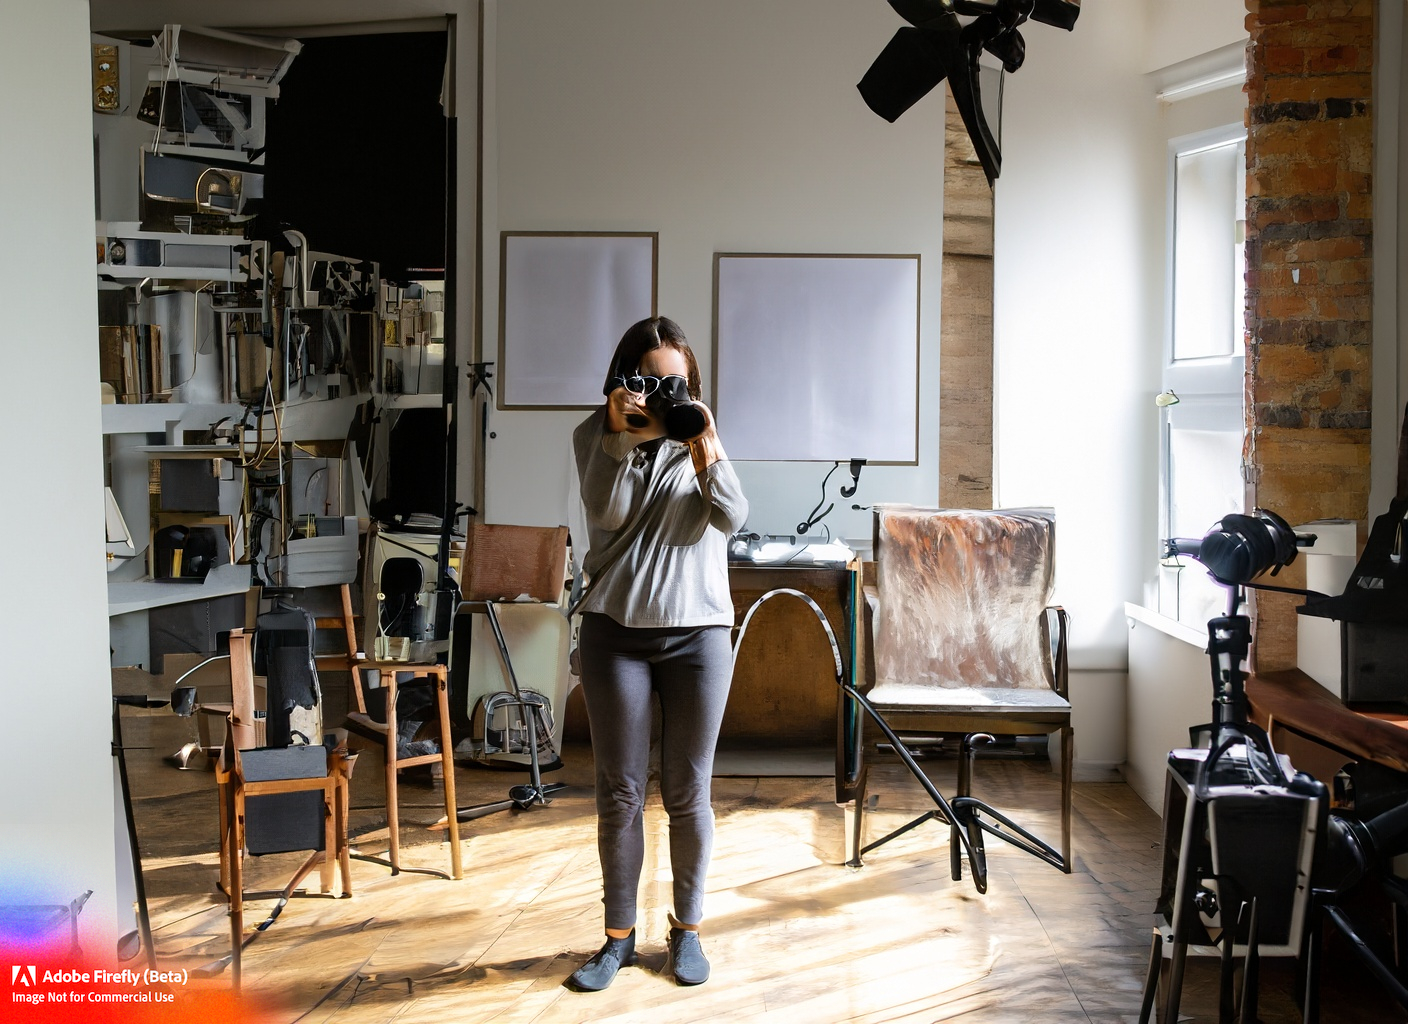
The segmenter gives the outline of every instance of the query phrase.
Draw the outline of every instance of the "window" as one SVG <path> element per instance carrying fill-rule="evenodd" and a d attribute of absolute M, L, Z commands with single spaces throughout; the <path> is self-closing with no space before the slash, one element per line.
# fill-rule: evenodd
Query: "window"
<path fill-rule="evenodd" d="M 1170 154 L 1168 318 L 1162 376 L 1164 389 L 1178 395 L 1177 403 L 1161 407 L 1160 537 L 1202 537 L 1224 514 L 1245 510 L 1242 456 L 1244 430 L 1243 395 L 1245 136 L 1239 125 L 1172 140 Z M 1225 610 L 1226 590 L 1210 580 L 1201 566 L 1188 559 L 1165 559 L 1159 571 L 1158 611 L 1196 629 Z"/>
<path fill-rule="evenodd" d="M 1228 359 L 1241 349 L 1245 257 L 1241 228 L 1245 201 L 1245 139 L 1240 139 L 1175 154 L 1172 358 L 1174 363 L 1207 358 Z"/>

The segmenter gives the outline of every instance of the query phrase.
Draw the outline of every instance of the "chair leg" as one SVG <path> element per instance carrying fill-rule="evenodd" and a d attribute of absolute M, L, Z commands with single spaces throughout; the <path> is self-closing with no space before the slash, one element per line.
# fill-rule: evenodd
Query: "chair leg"
<path fill-rule="evenodd" d="M 385 793 L 388 819 L 389 841 L 389 858 L 393 875 L 400 873 L 399 860 L 398 754 L 399 743 L 396 710 L 397 684 L 394 671 L 382 672 L 383 689 L 386 696 L 386 712 L 387 732 L 385 745 Z"/>
<path fill-rule="evenodd" d="M 320 866 L 320 892 L 329 893 L 332 889 L 338 853 L 336 835 L 337 818 L 336 781 L 330 775 L 325 783 L 323 791 L 324 815 L 324 845 L 323 856 Z"/>
<path fill-rule="evenodd" d="M 867 773 L 862 771 L 855 790 L 853 802 L 853 810 L 846 838 L 846 863 L 848 867 L 858 868 L 863 866 L 861 847 L 864 833 L 863 822 L 865 803 L 867 799 Z"/>
<path fill-rule="evenodd" d="M 1148 971 L 1142 998 L 1139 1019 L 1139 1024 L 1149 1024 L 1156 997 L 1158 981 L 1162 962 L 1162 933 L 1156 926 L 1153 930 L 1153 936 Z"/>
<path fill-rule="evenodd" d="M 344 767 L 340 767 L 336 788 L 336 816 L 335 839 L 340 869 L 342 898 L 349 898 L 352 894 L 349 844 L 347 839 L 349 816 L 349 781 L 346 775 L 347 769 L 344 761 Z"/>
<path fill-rule="evenodd" d="M 1175 934 L 1170 971 L 1169 991 L 1165 1006 L 1164 1022 L 1177 1022 L 1178 1016 L 1187 950 L 1187 943 L 1178 939 Z"/>
<path fill-rule="evenodd" d="M 1061 729 L 1062 745 L 1061 790 L 1061 845 L 1062 869 L 1064 873 L 1070 874 L 1073 867 L 1071 847 L 1072 794 L 1074 745 L 1073 740 L 1073 728 L 1068 724 Z"/>
<path fill-rule="evenodd" d="M 241 989 L 243 930 L 243 894 L 242 859 L 245 842 L 245 799 L 240 787 L 236 786 L 234 791 L 230 841 L 230 862 L 229 873 L 230 883 L 227 893 L 230 903 L 231 953 L 232 984 L 233 990 L 237 995 Z"/>
<path fill-rule="evenodd" d="M 463 878 L 455 776 L 448 696 L 448 670 L 443 668 L 436 674 L 437 696 L 437 707 L 439 718 L 444 791 L 453 879 Z M 536 734 L 531 740 L 536 745 Z"/>
<path fill-rule="evenodd" d="M 973 734 L 965 735 L 961 743 L 957 772 L 956 797 L 966 797 L 971 795 L 972 752 L 970 742 Z M 951 876 L 952 881 L 960 881 L 962 877 L 962 842 L 961 825 L 956 816 L 951 824 L 949 849 Z"/>
<path fill-rule="evenodd" d="M 220 846 L 220 872 L 219 883 L 224 892 L 229 893 L 231 881 L 230 870 L 230 854 L 232 846 L 230 833 L 232 816 L 230 806 L 231 800 L 230 785 L 222 781 L 217 784 L 218 808 L 218 831 Z"/>

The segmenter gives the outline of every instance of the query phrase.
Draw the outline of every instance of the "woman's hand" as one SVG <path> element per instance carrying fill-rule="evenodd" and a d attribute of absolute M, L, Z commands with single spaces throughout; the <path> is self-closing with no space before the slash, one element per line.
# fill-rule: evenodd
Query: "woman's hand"
<path fill-rule="evenodd" d="M 665 435 L 663 425 L 645 403 L 644 397 L 622 386 L 615 389 L 607 396 L 605 429 L 613 433 L 628 432 L 644 441 Z"/>
<path fill-rule="evenodd" d="M 705 430 L 697 437 L 688 442 L 696 473 L 701 473 L 710 465 L 727 457 L 717 433 L 715 421 L 711 410 L 703 402 L 695 402 L 695 407 L 703 411 L 706 422 Z"/>

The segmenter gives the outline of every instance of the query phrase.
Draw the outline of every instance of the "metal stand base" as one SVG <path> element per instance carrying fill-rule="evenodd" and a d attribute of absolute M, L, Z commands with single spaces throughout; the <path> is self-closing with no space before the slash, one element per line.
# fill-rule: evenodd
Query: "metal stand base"
<path fill-rule="evenodd" d="M 511 788 L 506 799 L 458 809 L 457 820 L 462 822 L 472 820 L 505 810 L 527 810 L 536 805 L 548 805 L 551 801 L 548 794 L 568 787 L 562 783 L 542 783 L 538 749 L 538 738 L 540 731 L 547 731 L 541 701 L 536 695 L 525 696 L 519 685 L 512 665 L 504 635 L 492 601 L 471 602 L 481 607 L 487 617 L 494 635 L 501 661 L 508 676 L 514 699 L 500 706 L 520 708 L 528 725 L 529 771 L 531 781 Z"/>
<path fill-rule="evenodd" d="M 962 878 L 961 858 L 966 851 L 975 887 L 979 893 L 987 892 L 987 869 L 983 835 L 987 833 L 1063 871 L 1070 869 L 1061 853 L 990 805 L 966 793 L 977 745 L 994 741 L 987 733 L 970 734 L 963 739 L 960 767 L 959 794 L 949 801 L 940 793 L 890 726 L 858 690 L 838 677 L 838 684 L 870 717 L 886 737 L 892 748 L 938 806 L 860 849 L 847 866 L 859 867 L 864 854 L 931 820 L 937 820 L 951 827 L 950 857 L 951 877 L 956 881 Z"/>

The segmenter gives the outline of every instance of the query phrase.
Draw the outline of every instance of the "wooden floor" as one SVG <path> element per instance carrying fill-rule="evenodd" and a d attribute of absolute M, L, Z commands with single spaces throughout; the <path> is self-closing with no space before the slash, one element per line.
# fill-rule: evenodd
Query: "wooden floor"
<path fill-rule="evenodd" d="M 600 873 L 596 858 L 590 748 L 573 746 L 556 778 L 570 784 L 547 808 L 501 813 L 462 826 L 466 877 L 456 882 L 354 860 L 352 899 L 296 898 L 244 954 L 245 990 L 273 1006 L 267 1020 L 320 1024 L 630 1021 L 923 1022 L 1111 1022 L 1137 1019 L 1161 857 L 1158 818 L 1121 782 L 1076 784 L 1073 872 L 1069 876 L 1012 849 L 991 849 L 989 893 L 949 880 L 946 829 L 930 823 L 870 854 L 863 870 L 843 867 L 843 812 L 833 803 L 829 778 L 723 777 L 715 780 L 716 835 L 703 940 L 714 974 L 702 988 L 678 987 L 662 972 L 670 888 L 664 814 L 654 797 L 647 809 L 647 855 L 638 932 L 642 959 L 603 993 L 575 994 L 561 984 L 601 943 Z M 195 970 L 228 954 L 228 921 L 217 886 L 216 807 L 212 775 L 167 767 L 159 758 L 186 740 L 189 723 L 158 712 L 127 719 L 131 758 L 136 814 L 158 953 L 163 964 Z M 1056 778 L 1042 765 L 994 761 L 979 765 L 978 794 L 1049 836 L 1058 834 Z M 439 792 L 430 779 L 402 781 L 403 864 L 448 870 L 444 831 L 434 830 Z M 352 829 L 359 853 L 385 854 L 386 835 L 379 759 L 368 751 L 354 772 Z M 922 792 L 897 766 L 881 765 L 872 772 L 873 837 L 928 808 Z M 1345 975 L 1352 1000 L 1328 986 L 1325 1022 L 1398 1021 L 1366 983 Z M 522 775 L 461 768 L 456 777 L 462 806 L 501 797 Z M 247 860 L 247 888 L 280 888 L 304 856 L 291 853 Z M 1263 988 L 1262 1021 L 1294 1021 L 1289 971 L 1270 967 Z M 1183 1009 L 1200 1020 L 1215 1019 L 1210 965 L 1190 968 Z M 954 761 L 935 760 L 932 772 L 941 789 L 952 790 Z M 245 928 L 252 930 L 274 904 L 247 903 Z M 228 971 L 199 983 L 227 987 Z"/>

